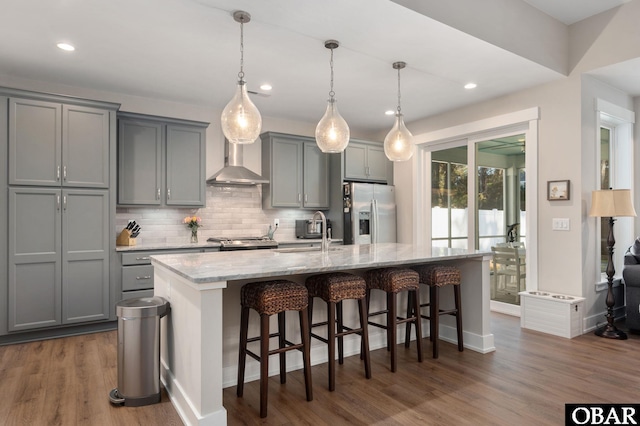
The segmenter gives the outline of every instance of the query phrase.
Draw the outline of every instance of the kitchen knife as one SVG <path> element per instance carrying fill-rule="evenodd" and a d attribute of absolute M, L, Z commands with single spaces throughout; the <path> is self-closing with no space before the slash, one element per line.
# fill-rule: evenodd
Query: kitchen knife
<path fill-rule="evenodd" d="M 131 220 L 130 219 L 125 229 L 130 230 L 132 229 L 135 223 L 135 221 Z"/>
<path fill-rule="evenodd" d="M 136 224 L 131 230 L 132 234 L 138 232 L 140 230 L 140 226 Z"/>
<path fill-rule="evenodd" d="M 138 236 L 140 232 L 141 228 L 139 225 L 137 229 L 131 236 L 131 238 L 134 238 Z"/>

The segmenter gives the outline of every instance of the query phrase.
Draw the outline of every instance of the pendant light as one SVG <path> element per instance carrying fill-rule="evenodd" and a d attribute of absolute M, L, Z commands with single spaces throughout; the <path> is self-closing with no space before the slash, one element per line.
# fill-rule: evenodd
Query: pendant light
<path fill-rule="evenodd" d="M 233 14 L 234 20 L 240 23 L 241 34 L 240 41 L 240 71 L 238 74 L 238 82 L 235 94 L 223 110 L 221 117 L 221 125 L 224 136 L 232 143 L 241 144 L 249 144 L 254 143 L 259 136 L 261 130 L 262 122 L 261 116 L 257 108 L 250 99 L 247 92 L 246 83 L 244 79 L 243 64 L 244 58 L 243 27 L 244 23 L 250 22 L 251 17 L 247 12 L 241 11 L 235 11 Z"/>
<path fill-rule="evenodd" d="M 339 42 L 335 40 L 326 40 L 325 47 L 331 50 L 330 66 L 331 70 L 330 89 L 328 102 L 326 112 L 318 124 L 315 133 L 316 142 L 321 151 L 327 153 L 338 153 L 344 151 L 348 144 L 350 136 L 350 131 L 346 122 L 341 116 L 338 111 L 333 86 L 334 75 L 333 66 L 333 50 L 339 46 Z"/>
<path fill-rule="evenodd" d="M 405 126 L 401 109 L 400 70 L 406 67 L 406 62 L 395 62 L 392 67 L 398 71 L 398 103 L 395 122 L 393 127 L 384 139 L 384 151 L 386 156 L 392 161 L 404 161 L 408 160 L 412 157 L 414 148 L 413 141 L 413 136 L 409 130 Z"/>

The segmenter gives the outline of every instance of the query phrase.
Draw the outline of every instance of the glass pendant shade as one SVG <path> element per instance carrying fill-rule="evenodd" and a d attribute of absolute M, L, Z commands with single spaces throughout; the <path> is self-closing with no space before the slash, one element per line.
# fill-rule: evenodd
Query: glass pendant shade
<path fill-rule="evenodd" d="M 394 125 L 384 140 L 384 152 L 388 159 L 392 161 L 404 161 L 408 160 L 412 157 L 414 149 L 413 136 L 409 130 L 406 127 L 403 120 L 403 116 L 399 111 L 396 115 L 396 119 Z"/>
<path fill-rule="evenodd" d="M 317 125 L 315 133 L 316 142 L 321 151 L 325 153 L 338 153 L 344 151 L 348 144 L 350 136 L 350 131 L 346 122 L 339 113 L 337 107 L 335 98 L 330 98 L 324 115 Z"/>
<path fill-rule="evenodd" d="M 248 95 L 245 82 L 239 79 L 234 97 L 230 101 L 223 110 L 221 117 L 221 125 L 224 136 L 232 143 L 241 144 L 247 144 L 254 143 L 261 131 L 262 123 L 261 116 L 257 108 L 250 99 Z"/>

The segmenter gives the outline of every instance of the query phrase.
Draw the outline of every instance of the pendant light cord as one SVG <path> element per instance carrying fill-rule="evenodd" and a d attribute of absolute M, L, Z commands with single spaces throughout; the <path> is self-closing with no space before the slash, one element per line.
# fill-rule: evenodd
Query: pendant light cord
<path fill-rule="evenodd" d="M 329 95 L 331 99 L 333 99 L 335 95 L 335 93 L 333 89 L 334 83 L 334 69 L 333 52 L 334 48 L 330 49 L 331 54 L 330 55 L 330 90 Z"/>
<path fill-rule="evenodd" d="M 401 94 L 400 75 L 400 68 L 397 69 L 398 73 L 398 102 L 397 111 L 399 115 L 401 112 Z"/>
<path fill-rule="evenodd" d="M 243 56 L 244 51 L 243 32 L 243 27 L 244 23 L 242 20 L 240 23 L 240 71 L 238 74 L 240 81 L 243 81 L 244 75 L 243 67 L 244 63 L 244 54 Z"/>

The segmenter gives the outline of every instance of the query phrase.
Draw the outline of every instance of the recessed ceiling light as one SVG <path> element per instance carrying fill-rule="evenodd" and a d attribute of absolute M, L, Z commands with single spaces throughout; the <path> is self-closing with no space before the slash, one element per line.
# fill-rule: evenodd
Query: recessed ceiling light
<path fill-rule="evenodd" d="M 63 50 L 68 51 L 74 51 L 75 49 L 76 48 L 72 45 L 67 43 L 62 43 L 62 42 L 57 44 L 57 47 Z"/>
<path fill-rule="evenodd" d="M 473 89 L 477 87 L 477 84 L 475 83 L 468 83 L 463 87 L 466 89 Z"/>
<path fill-rule="evenodd" d="M 395 115 L 395 112 L 397 111 L 391 110 L 387 110 L 386 112 L 385 110 L 385 115 Z"/>
<path fill-rule="evenodd" d="M 260 85 L 260 89 L 267 91 L 273 90 L 272 89 L 272 85 L 268 83 L 267 83 Z"/>

